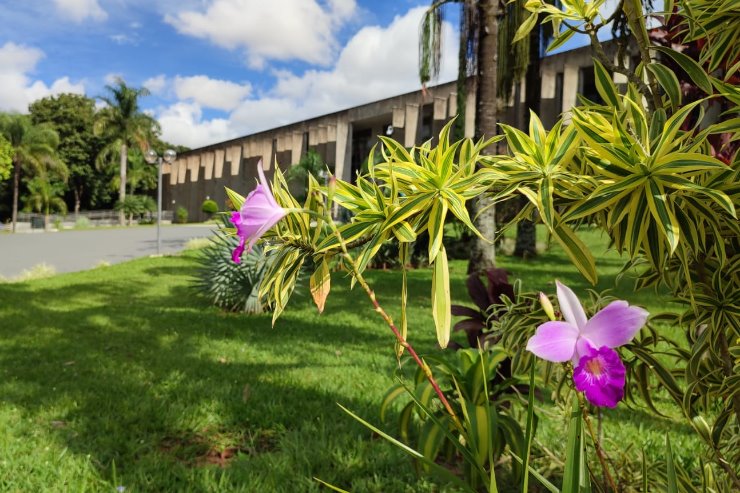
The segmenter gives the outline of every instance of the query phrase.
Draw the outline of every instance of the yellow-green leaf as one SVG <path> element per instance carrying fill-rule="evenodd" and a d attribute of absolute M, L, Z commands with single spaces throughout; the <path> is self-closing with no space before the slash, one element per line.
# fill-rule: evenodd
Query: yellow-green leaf
<path fill-rule="evenodd" d="M 439 345 L 443 348 L 447 347 L 449 342 L 451 325 L 451 306 L 449 277 L 448 262 L 445 248 L 442 246 L 439 251 L 434 262 L 433 268 L 432 289 L 432 311 Z"/>
<path fill-rule="evenodd" d="M 323 259 L 310 278 L 310 292 L 319 312 L 322 313 L 325 306 L 325 302 L 330 290 L 330 271 L 327 260 Z"/>

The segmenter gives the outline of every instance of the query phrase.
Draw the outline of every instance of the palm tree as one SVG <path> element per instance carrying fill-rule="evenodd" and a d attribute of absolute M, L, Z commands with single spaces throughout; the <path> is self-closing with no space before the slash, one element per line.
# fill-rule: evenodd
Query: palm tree
<path fill-rule="evenodd" d="M 33 125 L 28 116 L 16 114 L 2 114 L 0 118 L 0 131 L 10 143 L 14 150 L 12 159 L 13 165 L 13 192 L 12 215 L 12 232 L 16 231 L 19 195 L 21 175 L 23 170 L 41 173 L 48 168 L 66 170 L 66 166 L 56 157 L 56 150 L 59 141 L 57 133 L 46 124 Z"/>
<path fill-rule="evenodd" d="M 106 139 L 107 144 L 98 157 L 98 165 L 105 165 L 113 155 L 119 154 L 119 202 L 123 202 L 126 195 L 126 183 L 128 152 L 129 147 L 136 146 L 143 150 L 148 147 L 148 143 L 156 134 L 159 130 L 159 124 L 151 117 L 140 110 L 138 98 L 149 95 L 149 91 L 145 88 L 139 88 L 129 87 L 122 78 L 117 78 L 114 84 L 105 86 L 110 95 L 98 97 L 107 105 L 96 117 L 95 128 L 96 134 L 101 135 Z M 125 220 L 122 210 L 119 214 L 119 221 L 122 226 Z"/>
<path fill-rule="evenodd" d="M 25 206 L 40 213 L 44 213 L 44 227 L 48 230 L 49 216 L 51 211 L 56 210 L 64 214 L 68 210 L 63 197 L 65 189 L 64 181 L 66 181 L 66 168 L 55 173 L 53 173 L 59 176 L 52 176 L 48 169 L 44 168 L 35 176 L 27 182 L 28 190 L 27 194 L 23 199 Z"/>
<path fill-rule="evenodd" d="M 503 24 L 504 29 L 499 30 L 499 0 L 437 0 L 432 2 L 423 19 L 420 36 L 420 53 L 419 76 L 423 85 L 439 74 L 441 47 L 441 30 L 445 5 L 455 3 L 461 6 L 458 61 L 458 103 L 457 138 L 462 137 L 466 96 L 469 89 L 469 76 L 475 76 L 476 105 L 475 126 L 475 138 L 492 137 L 497 134 L 497 96 L 509 96 L 514 83 L 525 74 L 528 61 L 520 58 L 528 54 L 529 46 L 511 43 L 516 30 L 510 26 L 519 22 L 521 6 L 517 7 L 521 2 L 506 7 L 506 19 Z M 495 235 L 495 209 L 488 198 L 482 198 L 472 203 L 472 211 L 476 221 L 476 226 L 485 238 L 493 239 Z M 482 271 L 495 264 L 495 248 L 493 244 L 474 236 L 468 268 L 468 272 Z"/>

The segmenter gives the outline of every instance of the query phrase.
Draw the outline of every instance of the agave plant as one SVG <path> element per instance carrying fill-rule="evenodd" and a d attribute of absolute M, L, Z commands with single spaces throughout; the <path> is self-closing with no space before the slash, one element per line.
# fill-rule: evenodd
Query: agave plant
<path fill-rule="evenodd" d="M 241 263 L 235 263 L 232 259 L 232 252 L 237 246 L 239 241 L 238 237 L 227 234 L 217 229 L 208 246 L 198 252 L 196 260 L 199 265 L 192 284 L 193 288 L 206 298 L 210 300 L 212 304 L 228 311 L 241 312 L 252 314 L 262 313 L 266 307 L 260 300 L 258 295 L 259 287 L 268 265 L 268 258 L 264 253 L 261 246 L 255 245 L 250 252 L 243 254 Z"/>

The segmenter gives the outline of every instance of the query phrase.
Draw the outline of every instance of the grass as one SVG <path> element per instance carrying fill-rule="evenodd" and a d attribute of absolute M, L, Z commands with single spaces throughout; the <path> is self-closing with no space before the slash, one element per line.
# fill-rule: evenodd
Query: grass
<path fill-rule="evenodd" d="M 177 257 L 151 258 L 28 282 L 0 285 L 0 483 L 0 491 L 111 491 L 121 485 L 128 491 L 320 491 L 314 476 L 356 492 L 427 492 L 447 490 L 415 475 L 408 459 L 393 447 L 374 436 L 336 407 L 338 402 L 376 424 L 380 399 L 393 381 L 395 363 L 392 338 L 359 290 L 350 291 L 347 280 L 335 275 L 325 313 L 319 316 L 306 295 L 296 297 L 275 328 L 270 328 L 270 316 L 229 315 L 209 307 L 188 289 L 188 275 L 195 262 L 187 254 Z M 675 422 L 621 406 L 618 410 L 605 412 L 605 433 L 609 443 L 659 444 L 669 429 L 678 459 L 687 465 L 699 460 L 690 431 Z M 586 286 L 556 249 L 529 263 L 503 257 L 499 262 L 523 279 L 525 288 L 553 291 L 552 280 L 558 277 L 579 292 Z M 409 274 L 410 339 L 422 354 L 437 351 L 429 306 L 430 271 L 420 269 Z M 382 302 L 394 314 L 400 288 L 397 273 L 374 271 L 368 275 Z M 542 409 L 556 417 L 539 421 L 538 440 L 557 454 L 562 448 L 563 422 L 550 405 Z M 464 261 L 451 262 L 453 301 L 466 302 Z M 621 264 L 611 254 L 600 258 L 601 287 L 608 287 Z M 662 298 L 639 296 L 620 286 L 616 294 L 658 311 L 667 305 Z M 603 248 L 599 238 L 587 233 L 586 240 L 594 249 Z"/>

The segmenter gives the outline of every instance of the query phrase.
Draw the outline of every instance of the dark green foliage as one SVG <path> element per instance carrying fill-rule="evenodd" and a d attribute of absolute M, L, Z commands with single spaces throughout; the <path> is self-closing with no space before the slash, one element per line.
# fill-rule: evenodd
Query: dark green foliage
<path fill-rule="evenodd" d="M 78 210 L 111 205 L 111 194 L 108 184 L 110 177 L 101 175 L 95 168 L 95 159 L 102 146 L 102 140 L 93 134 L 93 124 L 95 116 L 95 100 L 84 96 L 75 94 L 62 94 L 55 96 L 51 96 L 35 101 L 29 106 L 30 118 L 34 124 L 46 123 L 58 133 L 60 141 L 57 151 L 60 159 L 66 164 L 69 170 L 69 178 L 68 182 L 70 193 L 68 203 L 70 209 Z"/>
<path fill-rule="evenodd" d="M 115 206 L 115 210 L 122 211 L 129 219 L 129 224 L 131 224 L 134 218 L 141 218 L 146 214 L 156 211 L 156 203 L 151 197 L 139 195 L 128 195 L 123 201 L 119 201 Z"/>
<path fill-rule="evenodd" d="M 202 212 L 206 213 L 207 214 L 214 214 L 218 212 L 218 204 L 214 201 L 210 199 L 204 201 L 201 208 Z"/>
<path fill-rule="evenodd" d="M 261 246 L 255 245 L 250 252 L 242 255 L 241 263 L 235 263 L 232 259 L 232 252 L 237 247 L 239 240 L 237 236 L 228 235 L 219 229 L 211 240 L 211 244 L 199 251 L 196 260 L 199 265 L 192 285 L 199 294 L 205 297 L 214 305 L 227 311 L 240 312 L 255 314 L 262 313 L 264 308 L 258 296 L 259 286 L 267 266 L 267 259 Z"/>
<path fill-rule="evenodd" d="M 174 220 L 175 223 L 183 224 L 188 222 L 188 213 L 187 209 L 181 206 L 179 206 L 176 210 Z"/>

